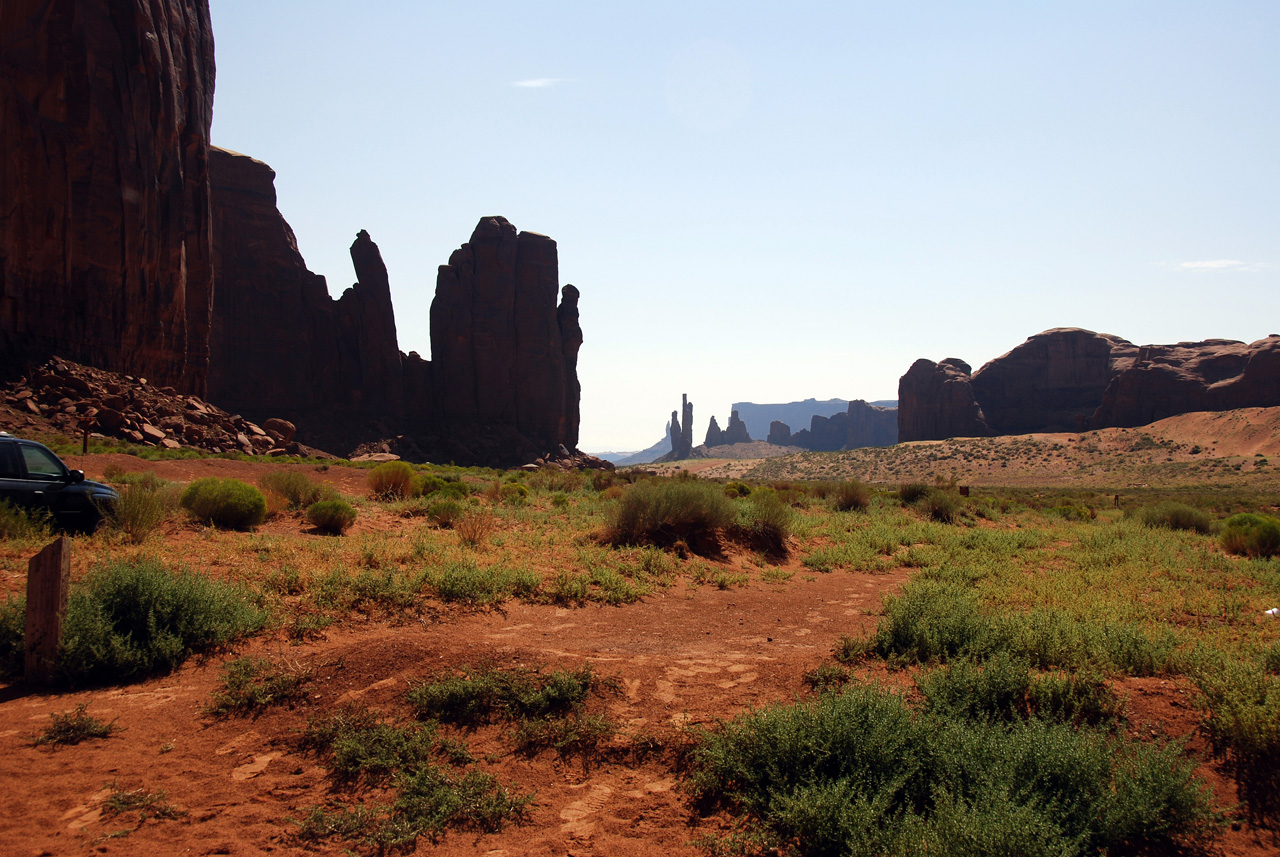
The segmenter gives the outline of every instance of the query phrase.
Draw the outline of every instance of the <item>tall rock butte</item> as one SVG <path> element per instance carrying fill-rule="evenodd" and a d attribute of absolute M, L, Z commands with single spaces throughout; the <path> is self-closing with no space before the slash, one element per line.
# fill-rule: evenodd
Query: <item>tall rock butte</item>
<path fill-rule="evenodd" d="M 919 359 L 899 381 L 899 441 L 944 439 L 950 437 L 1077 431 L 1114 426 L 1138 426 L 1181 413 L 1280 405 L 1280 337 L 1274 336 L 1249 344 L 1227 340 L 1138 347 L 1120 337 L 1073 328 L 1058 328 L 1030 337 L 1026 342 L 973 373 L 965 362 L 951 358 L 939 364 Z"/>
<path fill-rule="evenodd" d="M 199 393 L 206 382 L 213 287 L 208 155 L 214 88 L 214 44 L 207 0 L 3 0 L 0 8 L 0 244 L 0 361 L 36 361 L 52 353 Z"/>
<path fill-rule="evenodd" d="M 254 418 L 283 417 L 299 424 L 299 441 L 344 452 L 360 442 L 405 435 L 409 454 L 463 463 L 516 464 L 576 447 L 579 419 L 578 351 L 583 341 L 574 286 L 566 286 L 558 303 L 556 243 L 545 236 L 519 232 L 502 217 L 484 217 L 472 237 L 441 269 L 431 314 L 433 361 L 399 352 L 387 270 L 373 240 L 361 231 L 350 249 L 358 281 L 334 301 L 323 278 L 307 270 L 292 231 L 276 208 L 273 170 L 258 160 L 209 146 L 215 66 L 208 0 L 3 0 L 0 9 L 0 333 L 0 367 L 12 372 L 54 354 L 173 386 Z"/>
<path fill-rule="evenodd" d="M 560 444 L 571 450 L 577 445 L 579 386 L 576 373 L 577 355 L 584 338 L 578 320 L 578 289 L 566 284 L 559 304 L 557 243 L 543 234 L 520 232 L 503 217 L 487 217 L 480 220 L 469 241 L 451 255 L 449 263 L 439 268 L 436 293 L 431 309 L 433 421 L 438 430 L 453 436 L 490 437 L 498 443 L 527 441 L 528 452 L 554 451 Z"/>

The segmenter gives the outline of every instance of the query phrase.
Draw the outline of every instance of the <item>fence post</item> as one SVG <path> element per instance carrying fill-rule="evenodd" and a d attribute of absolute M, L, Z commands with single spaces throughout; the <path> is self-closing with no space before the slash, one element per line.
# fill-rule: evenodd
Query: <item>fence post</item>
<path fill-rule="evenodd" d="M 31 684 L 49 685 L 53 680 L 55 663 L 68 601 L 70 566 L 70 542 L 63 536 L 47 546 L 29 561 L 27 592 L 25 635 L 25 680 Z"/>

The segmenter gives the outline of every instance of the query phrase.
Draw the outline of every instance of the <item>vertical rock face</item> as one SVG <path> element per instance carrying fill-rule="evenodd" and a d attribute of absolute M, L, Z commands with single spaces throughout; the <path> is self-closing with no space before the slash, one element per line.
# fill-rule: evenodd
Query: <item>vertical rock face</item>
<path fill-rule="evenodd" d="M 991 361 L 972 375 L 972 390 L 992 433 L 998 435 L 1082 430 L 1101 402 L 1107 386 L 1115 376 L 1133 364 L 1138 348 L 1120 337 L 1074 328 L 1057 328 L 1034 335 L 1008 353 Z"/>
<path fill-rule="evenodd" d="M 576 357 L 583 336 L 577 320 L 577 290 L 566 285 L 562 304 L 557 307 L 558 265 L 556 242 L 546 236 L 518 230 L 503 217 L 482 218 L 470 239 L 439 270 L 436 295 L 431 308 L 433 419 L 439 431 L 476 436 L 499 432 L 511 442 L 524 438 L 524 454 L 577 445 L 577 398 Z"/>
<path fill-rule="evenodd" d="M 9 361 L 33 359 L 54 349 L 68 358 L 133 373 L 201 395 L 205 388 L 213 279 L 207 159 L 214 84 L 213 40 L 207 0 L 4 0 L 0 5 L 0 132 L 5 142 L 0 154 L 0 357 Z"/>
<path fill-rule="evenodd" d="M 724 441 L 726 444 L 747 443 L 753 442 L 749 434 L 745 422 L 740 418 L 737 410 L 733 410 L 727 427 L 724 434 Z"/>
<path fill-rule="evenodd" d="M 956 358 L 949 358 L 938 363 L 925 359 L 917 360 L 900 380 L 897 417 L 899 442 L 940 439 L 959 436 L 986 436 L 991 433 L 972 390 L 970 365 Z"/>
<path fill-rule="evenodd" d="M 864 400 L 854 400 L 849 403 L 846 418 L 846 449 L 854 449 L 868 447 L 890 446 L 898 443 L 898 429 L 897 410 L 893 408 L 884 408 L 871 405 Z"/>
<path fill-rule="evenodd" d="M 724 445 L 726 443 L 723 430 L 719 426 L 714 414 L 710 419 L 709 425 L 704 443 L 707 448 Z"/>
<path fill-rule="evenodd" d="M 398 419 L 405 415 L 404 385 L 387 273 L 377 247 L 366 232 L 360 232 L 350 250 L 358 281 L 336 301 L 330 298 L 324 278 L 309 271 L 298 251 L 294 234 L 276 208 L 273 171 L 264 162 L 216 148 L 211 150 L 210 171 L 213 198 L 216 287 L 210 353 L 209 397 L 227 408 L 259 416 L 269 410 L 308 424 L 320 417 Z"/>
<path fill-rule="evenodd" d="M 1227 340 L 1210 340 L 1194 343 L 1142 346 L 1132 364 L 1116 376 L 1106 390 L 1100 405 L 1090 420 L 1089 428 L 1134 427 L 1182 413 L 1280 405 L 1280 336 L 1273 335 L 1250 344 Z"/>
<path fill-rule="evenodd" d="M 790 445 L 792 435 L 788 425 L 780 421 L 775 420 L 770 423 L 770 430 L 766 441 L 771 444 L 783 446 Z"/>

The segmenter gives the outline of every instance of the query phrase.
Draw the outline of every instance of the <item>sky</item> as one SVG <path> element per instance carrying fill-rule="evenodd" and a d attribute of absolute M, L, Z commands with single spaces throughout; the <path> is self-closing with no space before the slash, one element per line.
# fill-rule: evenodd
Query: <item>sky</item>
<path fill-rule="evenodd" d="M 355 280 L 347 248 L 367 228 L 389 267 L 400 349 L 430 356 L 428 314 L 437 271 L 484 216 L 498 215 L 558 243 L 561 281 L 581 289 L 581 449 L 642 450 L 659 439 L 683 392 L 694 402 L 697 441 L 713 414 L 724 427 L 731 402 L 896 398 L 898 379 L 917 358 L 962 357 L 976 369 L 1044 329 L 1070 326 L 1117 334 L 1138 344 L 1221 338 L 1254 341 L 1280 327 L 1280 2 L 1021 2 L 639 3 L 211 0 L 217 64 L 213 143 L 267 161 L 275 170 L 279 206 L 311 271 L 324 275 L 335 298 Z"/>

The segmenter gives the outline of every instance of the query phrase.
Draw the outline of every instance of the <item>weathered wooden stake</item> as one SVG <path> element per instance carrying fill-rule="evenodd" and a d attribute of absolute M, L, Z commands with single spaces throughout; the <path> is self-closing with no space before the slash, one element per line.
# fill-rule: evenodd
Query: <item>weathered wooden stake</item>
<path fill-rule="evenodd" d="M 969 486 L 959 486 L 959 490 L 960 496 L 965 497 L 970 497 L 970 490 Z"/>
<path fill-rule="evenodd" d="M 25 680 L 31 684 L 49 685 L 53 682 L 55 662 L 68 601 L 70 566 L 70 543 L 64 535 L 47 546 L 29 561 L 27 588 L 25 639 Z"/>

